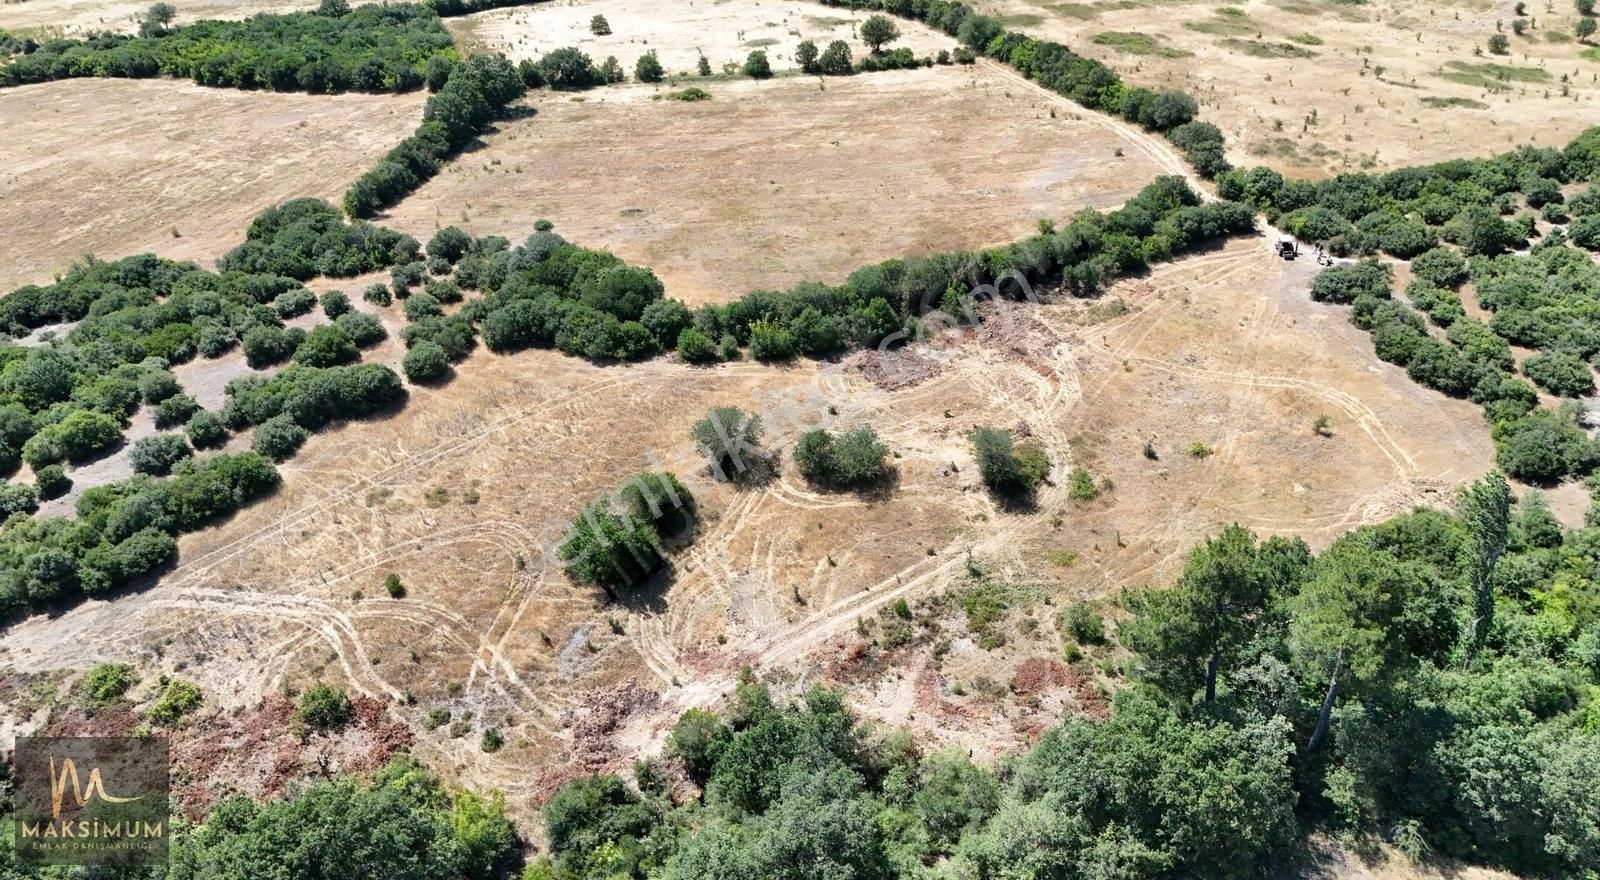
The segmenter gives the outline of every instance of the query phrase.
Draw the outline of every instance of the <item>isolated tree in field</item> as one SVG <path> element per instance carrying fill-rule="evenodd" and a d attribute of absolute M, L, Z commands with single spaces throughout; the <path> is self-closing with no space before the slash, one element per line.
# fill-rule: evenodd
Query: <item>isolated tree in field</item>
<path fill-rule="evenodd" d="M 992 492 L 1004 498 L 1028 501 L 1048 471 L 1050 463 L 1037 443 L 1016 444 L 1010 432 L 1000 429 L 982 426 L 975 429 L 971 436 L 975 454 L 983 479 Z"/>
<path fill-rule="evenodd" d="M 691 428 L 691 435 L 701 455 L 706 457 L 717 479 L 739 479 L 765 463 L 765 454 L 759 445 L 762 433 L 762 424 L 759 416 L 734 407 L 719 407 L 712 410 Z"/>
<path fill-rule="evenodd" d="M 626 77 L 619 61 L 613 56 L 607 56 L 598 69 L 598 75 L 601 82 L 607 84 L 623 83 Z"/>
<path fill-rule="evenodd" d="M 1272 599 L 1274 583 L 1258 557 L 1254 535 L 1239 525 L 1230 525 L 1217 537 L 1192 550 L 1175 588 L 1140 594 L 1136 616 L 1124 626 L 1124 641 L 1138 653 L 1158 684 L 1181 699 L 1189 699 L 1196 689 L 1203 686 L 1205 703 L 1215 703 L 1218 678 L 1224 664 L 1236 661 L 1256 633 Z"/>
<path fill-rule="evenodd" d="M 1509 39 L 1502 33 L 1497 33 L 1490 36 L 1487 41 L 1487 46 L 1489 53 L 1497 55 L 1505 55 L 1509 53 Z"/>
<path fill-rule="evenodd" d="M 322 682 L 318 682 L 301 694 L 296 711 L 296 719 L 316 730 L 327 730 L 340 727 L 351 718 L 351 704 L 347 693 Z"/>
<path fill-rule="evenodd" d="M 712 69 L 709 61 L 707 57 L 702 54 L 698 57 L 697 64 L 697 75 L 704 77 L 712 76 Z"/>
<path fill-rule="evenodd" d="M 582 511 L 558 549 L 558 555 L 577 582 L 601 586 L 612 600 L 616 598 L 616 590 L 630 587 L 642 581 L 660 565 L 659 535 L 648 522 L 613 511 L 606 500 L 601 500 Z"/>
<path fill-rule="evenodd" d="M 1596 33 L 1598 25 L 1595 17 L 1591 16 L 1583 16 L 1577 22 L 1575 28 L 1575 32 L 1579 40 L 1585 42 Z"/>
<path fill-rule="evenodd" d="M 665 72 L 653 50 L 641 56 L 636 62 L 634 73 L 636 81 L 647 83 L 654 83 L 661 82 L 664 78 Z"/>
<path fill-rule="evenodd" d="M 812 40 L 804 40 L 798 44 L 795 55 L 796 61 L 804 73 L 818 73 L 820 69 L 818 62 L 820 52 Z"/>
<path fill-rule="evenodd" d="M 175 18 L 177 10 L 172 4 L 165 2 L 157 2 L 150 7 L 140 21 L 140 33 L 144 36 L 152 36 L 162 34 Z"/>
<path fill-rule="evenodd" d="M 1575 8 L 1581 16 L 1594 16 L 1596 5 L 1595 0 L 1575 0 Z"/>
<path fill-rule="evenodd" d="M 853 71 L 850 46 L 840 39 L 831 42 L 821 55 L 818 62 L 819 72 L 826 75 L 847 75 Z"/>
<path fill-rule="evenodd" d="M 764 50 L 755 50 L 750 52 L 743 66 L 743 73 L 747 76 L 757 79 L 771 78 L 772 70 L 767 56 Z"/>
<path fill-rule="evenodd" d="M 862 41 L 868 45 L 875 54 L 881 51 L 882 47 L 899 39 L 900 33 L 894 22 L 885 16 L 876 14 L 867 18 L 860 27 L 859 31 Z"/>
<path fill-rule="evenodd" d="M 612 32 L 610 25 L 604 15 L 597 14 L 591 17 L 590 26 L 591 33 L 597 36 L 603 36 L 610 35 Z"/>
<path fill-rule="evenodd" d="M 867 485 L 883 477 L 886 471 L 885 460 L 890 452 L 870 426 L 862 426 L 836 436 L 823 429 L 808 432 L 800 437 L 794 448 L 793 457 L 799 470 L 811 482 L 824 486 L 857 487 Z"/>
<path fill-rule="evenodd" d="M 1463 490 L 1460 500 L 1460 511 L 1467 528 L 1467 538 L 1462 547 L 1460 565 L 1465 573 L 1473 599 L 1474 606 L 1464 628 L 1462 644 L 1468 663 L 1475 656 L 1493 625 L 1495 598 L 1493 574 L 1507 543 L 1509 532 L 1511 495 L 1509 485 L 1497 470 Z"/>

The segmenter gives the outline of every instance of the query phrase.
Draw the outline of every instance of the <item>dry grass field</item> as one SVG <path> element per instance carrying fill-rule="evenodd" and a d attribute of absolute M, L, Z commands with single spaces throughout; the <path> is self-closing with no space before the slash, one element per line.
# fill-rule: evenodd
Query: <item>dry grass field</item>
<path fill-rule="evenodd" d="M 867 14 L 805 2 L 762 3 L 758 0 L 690 0 L 669 4 L 640 4 L 617 0 L 590 0 L 505 8 L 449 20 L 447 25 L 463 45 L 505 53 L 513 61 L 541 56 L 557 48 L 574 45 L 598 62 L 614 55 L 630 74 L 637 57 L 653 50 L 669 74 L 692 73 L 702 53 L 719 73 L 727 65 L 739 66 L 753 49 L 765 49 L 775 71 L 797 69 L 792 53 L 800 40 L 810 39 L 823 49 L 836 38 L 848 42 L 856 58 L 869 51 L 854 30 Z M 911 21 L 897 22 L 903 37 L 892 46 L 906 46 L 920 57 L 956 47 L 956 39 Z M 613 33 L 599 37 L 590 31 L 591 17 L 604 14 Z"/>
<path fill-rule="evenodd" d="M 138 19 L 152 4 L 143 0 L 8 0 L 0 4 L 0 28 L 16 32 L 72 36 L 101 31 L 134 32 L 138 29 Z M 205 19 L 241 19 L 260 13 L 281 13 L 317 7 L 313 0 L 196 0 L 176 3 L 178 24 Z"/>
<path fill-rule="evenodd" d="M 664 89 L 636 85 L 598 90 L 576 99 L 545 93 L 534 98 L 538 114 L 507 124 L 380 220 L 425 240 L 441 226 L 456 224 L 477 235 L 500 234 L 519 242 L 542 216 L 573 242 L 605 249 L 654 269 L 672 295 L 693 302 L 726 300 L 757 288 L 779 288 L 805 280 L 839 283 L 853 269 L 887 258 L 1008 242 L 1032 233 L 1041 218 L 1062 219 L 1084 207 L 1116 207 L 1162 171 L 1161 166 L 1121 135 L 1024 83 L 1012 82 L 987 65 L 881 73 L 847 78 L 721 82 L 709 86 L 713 99 L 690 103 L 656 99 Z"/>
<path fill-rule="evenodd" d="M 6 222 L 0 230 L 0 290 L 47 281 L 86 253 L 112 258 L 144 252 L 208 263 L 241 241 L 251 218 L 266 207 L 301 195 L 337 200 L 350 181 L 417 125 L 423 94 L 318 96 L 214 89 L 174 81 L 76 79 L 0 90 L 0 200 L 6 204 Z"/>
<path fill-rule="evenodd" d="M 1132 84 L 1185 89 L 1201 99 L 1201 116 L 1224 129 L 1234 163 L 1267 164 L 1289 173 L 1314 176 L 1347 169 L 1399 167 L 1447 158 L 1481 156 L 1525 143 L 1561 146 L 1593 121 L 1600 96 L 1600 61 L 1582 58 L 1585 47 L 1572 39 L 1577 15 L 1571 2 L 1526 4 L 1535 24 L 1525 37 L 1512 34 L 1512 3 L 1385 0 L 1347 4 L 1333 0 L 1250 0 L 1240 3 L 1133 0 L 977 0 L 979 10 L 1003 16 L 1011 27 L 1066 43 L 1075 50 L 1108 63 Z M 1491 56 L 1484 46 L 1500 21 L 1511 43 L 1509 56 Z"/>
<path fill-rule="evenodd" d="M 1298 533 L 1320 548 L 1342 531 L 1425 502 L 1439 503 L 1490 465 L 1488 433 L 1471 407 L 1420 390 L 1398 369 L 1379 363 L 1339 310 L 1309 304 L 1304 291 L 1314 267 L 1273 260 L 1263 240 L 1247 240 L 1118 285 L 1100 301 L 1002 309 L 982 325 L 925 349 L 932 376 L 901 391 L 880 391 L 846 363 L 773 367 L 746 362 L 699 370 L 666 360 L 605 368 L 548 352 L 472 357 L 442 390 L 417 390 L 398 416 L 314 437 L 284 471 L 281 491 L 217 528 L 182 539 L 180 566 L 156 588 L 17 624 L 5 635 L 5 664 L 23 675 L 114 658 L 185 671 L 227 712 L 285 687 L 329 677 L 383 700 L 403 700 L 421 751 L 464 779 L 502 788 L 527 812 L 564 772 L 615 764 L 661 734 L 683 707 L 716 701 L 743 662 L 802 680 L 834 670 L 870 716 L 990 754 L 1021 746 L 1065 707 L 1093 711 L 1096 696 L 1074 678 L 1029 704 L 963 693 L 955 682 L 1001 679 L 1055 655 L 1050 628 L 1019 627 L 1001 651 L 982 651 L 962 637 L 939 665 L 923 652 L 893 654 L 879 674 L 852 678 L 846 662 L 859 648 L 858 623 L 900 596 L 923 606 L 962 582 L 969 558 L 1058 602 L 1170 579 L 1194 539 L 1237 520 L 1263 534 Z M 569 581 L 547 553 L 577 509 L 633 472 L 654 466 L 675 470 L 698 497 L 703 522 L 669 577 L 620 607 Z M 878 496 L 818 493 L 785 462 L 776 481 L 751 490 L 711 482 L 685 438 L 692 421 L 722 403 L 764 411 L 775 451 L 815 423 L 874 424 L 897 455 L 895 488 Z M 1035 514 L 1001 510 L 982 489 L 965 435 L 978 424 L 1024 426 L 1047 447 L 1055 466 Z M 1069 501 L 1066 474 L 1080 465 L 1110 484 L 1099 500 Z M 422 730 L 423 714 L 446 705 L 467 731 Z M 476 748 L 477 731 L 489 725 L 507 732 L 509 748 L 488 756 Z M 380 587 L 386 572 L 400 574 L 409 596 L 392 601 Z M 1312 432 L 1317 415 L 1330 416 L 1332 437 Z"/>

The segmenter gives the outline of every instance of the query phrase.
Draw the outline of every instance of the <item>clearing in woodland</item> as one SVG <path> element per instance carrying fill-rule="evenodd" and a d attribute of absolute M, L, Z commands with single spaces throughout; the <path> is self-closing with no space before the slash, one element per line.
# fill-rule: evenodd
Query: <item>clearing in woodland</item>
<path fill-rule="evenodd" d="M 8 134 L 0 143 L 0 197 L 7 206 L 7 221 L 0 230 L 0 289 L 45 282 L 88 253 L 109 259 L 148 251 L 164 257 L 209 263 L 242 240 L 251 219 L 263 209 L 301 195 L 336 200 L 351 180 L 415 127 L 424 96 L 318 95 L 239 91 L 164 80 L 73 79 L 0 90 L 0 126 Z"/>
<path fill-rule="evenodd" d="M 656 100 L 663 91 L 647 86 L 608 87 L 575 99 L 561 94 L 536 94 L 537 114 L 510 122 L 378 221 L 425 240 L 444 225 L 458 225 L 477 235 L 500 234 L 519 242 L 540 218 L 550 218 L 566 238 L 652 268 L 666 285 L 667 294 L 694 303 L 729 300 L 753 289 L 779 289 L 802 281 L 841 282 L 852 269 L 885 259 L 1010 242 L 1035 233 L 1038 220 L 1062 221 L 1081 208 L 1115 208 L 1164 170 L 1138 147 L 1088 113 L 1074 113 L 1029 84 L 1010 81 L 989 65 L 875 73 L 821 80 L 792 78 L 710 83 L 711 101 Z"/>
<path fill-rule="evenodd" d="M 800 363 L 786 369 L 744 361 L 704 370 L 665 360 L 603 367 L 544 351 L 471 357 L 444 390 L 413 389 L 413 400 L 395 417 L 314 436 L 283 470 L 282 490 L 217 528 L 182 537 L 180 565 L 157 588 L 17 623 L 6 636 L 8 665 L 24 675 L 111 659 L 182 667 L 228 710 L 288 685 L 335 677 L 411 716 L 420 750 L 479 786 L 505 788 L 518 811 L 531 811 L 573 769 L 619 769 L 688 707 L 716 701 L 745 662 L 778 676 L 827 673 L 853 688 L 866 714 L 989 754 L 1021 746 L 1052 720 L 1038 704 L 959 696 L 961 681 L 1056 673 L 1020 664 L 1057 650 L 1054 632 L 1013 621 L 1003 650 L 980 650 L 964 630 L 938 670 L 922 649 L 877 660 L 904 675 L 864 675 L 862 627 L 897 597 L 929 609 L 970 579 L 971 565 L 1029 582 L 1028 595 L 1058 604 L 1172 579 L 1195 538 L 1236 520 L 1262 534 L 1301 534 L 1319 548 L 1347 529 L 1426 503 L 1447 503 L 1452 490 L 1490 467 L 1491 443 L 1473 407 L 1429 393 L 1371 355 L 1365 335 L 1302 293 L 1314 268 L 1270 259 L 1264 239 L 1246 239 L 1115 286 L 1098 301 L 1000 307 L 981 325 L 923 349 L 925 379 L 889 392 L 862 378 L 862 354 L 838 364 Z M 548 553 L 580 507 L 643 468 L 676 471 L 699 500 L 699 534 L 668 575 L 620 607 L 568 579 Z M 895 487 L 884 495 L 818 492 L 786 457 L 796 434 L 817 425 L 873 424 L 894 453 Z M 754 489 L 713 482 L 686 437 L 693 421 L 718 404 L 765 412 L 769 448 L 783 451 L 777 479 Z M 1016 429 L 1041 442 L 1054 466 L 1033 515 L 1000 509 L 983 489 L 966 434 L 983 423 Z M 639 697 L 629 681 L 656 692 L 597 733 L 583 721 L 598 706 Z M 1083 467 L 1101 483 L 1098 500 L 1071 501 L 1068 473 Z M 477 749 L 477 730 L 490 725 L 507 735 L 507 748 L 489 755 Z M 466 725 L 427 731 L 421 718 L 441 705 Z M 381 581 L 393 571 L 407 586 L 404 600 L 385 597 Z M 1057 697 L 1092 712 L 1093 693 L 1069 688 Z"/>
<path fill-rule="evenodd" d="M 1238 165 L 1267 165 L 1298 176 L 1320 176 L 1341 170 L 1386 169 L 1503 152 L 1521 143 L 1561 147 L 1593 121 L 1600 90 L 1600 64 L 1583 56 L 1584 45 L 1572 40 L 1579 15 L 1571 2 L 1525 4 L 1534 21 L 1524 36 L 1513 34 L 1511 4 L 1309 0 L 1263 0 L 1227 5 L 1210 2 L 1130 2 L 1054 3 L 1043 0 L 977 0 L 979 11 L 1017 20 L 1017 27 L 1034 37 L 1059 41 L 1112 67 L 1129 82 L 1155 89 L 1184 89 L 1200 101 L 1202 118 L 1219 126 L 1228 139 L 1228 158 Z M 1462 76 L 1461 64 L 1475 70 L 1486 62 L 1533 70 L 1521 80 Z M 1509 40 L 1509 55 L 1495 57 L 1484 48 L 1488 38 L 1502 31 Z"/>

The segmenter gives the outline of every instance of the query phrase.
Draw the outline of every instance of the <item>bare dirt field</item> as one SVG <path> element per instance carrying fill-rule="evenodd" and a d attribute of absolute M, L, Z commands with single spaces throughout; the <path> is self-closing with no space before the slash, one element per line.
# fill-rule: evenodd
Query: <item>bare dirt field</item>
<path fill-rule="evenodd" d="M 645 5 L 619 0 L 572 0 L 493 10 L 446 21 L 460 44 L 504 53 L 514 61 L 541 56 L 557 48 L 574 45 L 598 62 L 613 55 L 631 75 L 635 59 L 653 49 L 669 74 L 692 74 L 702 53 L 716 72 L 741 65 L 752 50 L 765 50 L 775 71 L 799 68 L 792 55 L 798 42 L 808 39 L 824 49 L 833 40 L 846 40 L 857 59 L 869 51 L 854 29 L 868 14 L 806 2 L 762 3 L 758 0 L 701 0 Z M 956 39 L 914 22 L 897 21 L 902 37 L 892 47 L 906 46 L 921 57 L 956 48 Z M 605 16 L 612 33 L 595 36 L 589 25 L 596 14 Z"/>
<path fill-rule="evenodd" d="M 265 207 L 297 196 L 314 196 L 338 200 L 347 184 L 416 126 L 424 96 L 317 96 L 216 89 L 175 81 L 76 79 L 0 90 L 0 200 L 8 207 L 0 236 L 0 290 L 46 281 L 86 253 L 112 258 L 149 251 L 172 258 L 210 262 L 242 240 L 250 219 Z"/>
<path fill-rule="evenodd" d="M 1250 0 L 1238 3 L 1137 0 L 977 0 L 979 10 L 1003 16 L 1010 27 L 1065 43 L 1076 51 L 1108 63 L 1132 84 L 1185 89 L 1200 98 L 1203 118 L 1222 127 L 1229 140 L 1231 160 L 1311 175 L 1367 167 L 1385 169 L 1449 158 L 1482 156 L 1525 143 L 1562 146 L 1595 118 L 1600 61 L 1581 57 L 1587 47 L 1572 40 L 1577 14 L 1571 2 L 1526 4 L 1534 24 L 1525 37 L 1512 34 L 1512 3 L 1378 2 L 1344 3 L 1327 0 Z M 1485 47 L 1499 21 L 1511 42 L 1508 56 L 1492 56 Z"/>
<path fill-rule="evenodd" d="M 134 32 L 138 27 L 138 20 L 152 4 L 141 0 L 6 0 L 0 3 L 0 28 L 16 32 L 72 36 L 101 31 Z M 243 19 L 259 13 L 280 13 L 317 7 L 313 0 L 195 0 L 177 5 L 176 22 L 180 24 L 207 19 Z"/>
<path fill-rule="evenodd" d="M 1051 602 L 1113 596 L 1121 587 L 1168 582 L 1194 540 L 1236 520 L 1264 534 L 1298 533 L 1320 548 L 1344 529 L 1436 502 L 1490 467 L 1491 443 L 1475 409 L 1416 387 L 1400 370 L 1378 362 L 1341 310 L 1308 302 L 1309 263 L 1283 264 L 1254 238 L 1120 284 L 1098 301 L 1000 308 L 981 326 L 922 349 L 930 376 L 895 392 L 864 380 L 855 361 L 775 367 L 745 362 L 697 370 L 664 359 L 634 366 L 596 366 L 548 352 L 472 357 L 446 387 L 420 390 L 397 416 L 316 436 L 284 470 L 283 489 L 218 528 L 182 538 L 180 566 L 152 589 L 14 625 L 0 641 L 6 671 L 26 676 L 118 658 L 195 677 L 218 712 L 247 707 L 285 687 L 328 677 L 390 704 L 437 766 L 485 787 L 502 787 L 524 817 L 566 773 L 618 765 L 661 736 L 682 708 L 716 701 L 744 662 L 797 683 L 823 674 L 845 683 L 867 716 L 990 755 L 1023 745 L 1066 711 L 1105 711 L 1096 684 L 1058 663 Z M 575 511 L 637 470 L 660 467 L 678 472 L 696 495 L 703 520 L 667 579 L 618 606 L 571 582 L 547 554 Z M 712 482 L 684 438 L 696 417 L 722 403 L 765 412 L 773 450 L 815 424 L 873 424 L 895 452 L 896 485 L 880 495 L 828 494 L 809 488 L 786 460 L 774 482 L 747 490 Z M 980 423 L 1025 429 L 1046 447 L 1055 467 L 1034 514 L 1006 511 L 983 492 L 965 435 Z M 981 650 L 940 598 L 969 581 L 969 566 L 1027 586 L 1002 648 Z M 952 648 L 940 658 L 920 642 L 881 653 L 868 644 L 878 609 L 903 596 L 922 618 L 951 625 Z M 1102 498 L 1082 504 L 1066 498 L 1067 472 L 1080 465 L 1108 483 Z M 476 738 L 489 725 L 507 734 L 507 749 L 485 755 Z M 430 708 L 447 707 L 460 728 L 423 728 Z M 401 576 L 407 598 L 383 596 L 385 573 Z M 1317 415 L 1330 416 L 1332 437 L 1311 430 Z"/>
<path fill-rule="evenodd" d="M 1083 207 L 1116 207 L 1164 170 L 1122 135 L 985 65 L 879 73 L 846 78 L 721 82 L 709 86 L 713 99 L 690 103 L 652 99 L 660 90 L 638 85 L 592 91 L 580 99 L 539 94 L 536 115 L 507 124 L 380 220 L 426 240 L 439 227 L 455 223 L 477 235 L 501 234 L 519 242 L 543 216 L 567 239 L 652 267 L 666 284 L 668 294 L 693 302 L 727 300 L 756 288 L 776 289 L 808 279 L 836 284 L 860 266 L 895 257 L 1008 242 L 1032 234 L 1039 218 L 1063 219 Z"/>

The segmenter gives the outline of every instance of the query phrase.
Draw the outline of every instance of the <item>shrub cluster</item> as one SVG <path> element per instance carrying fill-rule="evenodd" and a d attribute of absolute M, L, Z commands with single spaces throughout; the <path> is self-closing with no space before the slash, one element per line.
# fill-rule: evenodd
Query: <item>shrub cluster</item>
<path fill-rule="evenodd" d="M 875 430 L 869 426 L 862 426 L 836 435 L 822 428 L 802 434 L 796 443 L 792 454 L 799 471 L 811 482 L 825 487 L 854 488 L 869 486 L 881 480 L 886 475 L 889 450 L 879 439 Z"/>
<path fill-rule="evenodd" d="M 169 561 L 176 553 L 175 535 L 201 527 L 231 513 L 275 487 L 279 477 L 269 461 L 248 453 L 234 456 L 220 454 L 201 459 L 180 456 L 168 479 L 140 475 L 122 482 L 88 488 L 76 501 L 76 519 L 13 517 L 0 526 L 0 614 L 10 615 L 30 605 L 71 601 L 78 594 L 98 595 L 143 577 Z"/>

